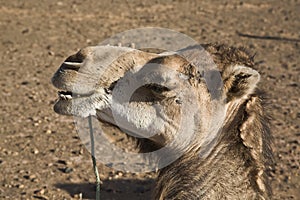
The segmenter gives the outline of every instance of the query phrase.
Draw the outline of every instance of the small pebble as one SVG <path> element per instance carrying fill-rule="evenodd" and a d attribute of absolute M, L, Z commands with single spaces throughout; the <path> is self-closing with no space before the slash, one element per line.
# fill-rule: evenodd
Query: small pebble
<path fill-rule="evenodd" d="M 84 152 L 84 150 L 82 149 L 81 150 L 80 148 L 79 153 L 81 156 Z"/>
<path fill-rule="evenodd" d="M 36 190 L 35 189 L 34 194 L 43 195 L 45 194 L 45 190 L 43 189 L 39 189 L 41 190 Z"/>
<path fill-rule="evenodd" d="M 33 179 L 37 178 L 37 176 L 33 174 L 29 176 L 29 179 Z"/>
<path fill-rule="evenodd" d="M 39 179 L 35 178 L 31 180 L 31 181 L 35 183 L 39 182 Z"/>
<path fill-rule="evenodd" d="M 22 30 L 22 34 L 24 34 L 29 33 L 29 29 L 27 28 L 26 28 Z"/>
<path fill-rule="evenodd" d="M 31 153 L 32 152 L 34 154 L 38 154 L 40 152 L 36 149 L 32 149 Z"/>
<path fill-rule="evenodd" d="M 119 172 L 117 172 L 118 177 L 119 176 L 123 176 L 123 174 L 120 170 Z"/>
<path fill-rule="evenodd" d="M 29 179 L 29 175 L 24 175 L 23 178 L 28 179 Z"/>
<path fill-rule="evenodd" d="M 116 179 L 119 178 L 119 174 L 118 176 L 117 174 L 112 177 Z"/>
<path fill-rule="evenodd" d="M 65 173 L 69 173 L 73 172 L 73 168 L 67 167 L 65 168 L 64 168 L 61 170 Z"/>
<path fill-rule="evenodd" d="M 53 56 L 56 54 L 52 51 L 48 51 L 48 55 Z"/>
<path fill-rule="evenodd" d="M 23 81 L 22 80 L 21 85 L 28 85 L 29 83 L 29 81 Z"/>
<path fill-rule="evenodd" d="M 78 193 L 80 194 L 76 194 L 75 193 L 74 198 L 81 199 L 82 199 L 82 193 Z"/>
<path fill-rule="evenodd" d="M 58 160 L 57 163 L 65 165 L 67 165 L 67 161 L 63 160 Z"/>
<path fill-rule="evenodd" d="M 49 167 L 53 166 L 53 163 L 47 163 L 48 168 Z"/>
<path fill-rule="evenodd" d="M 44 200 L 48 200 L 49 198 L 49 197 L 42 195 L 34 195 L 33 197 L 36 199 Z"/>

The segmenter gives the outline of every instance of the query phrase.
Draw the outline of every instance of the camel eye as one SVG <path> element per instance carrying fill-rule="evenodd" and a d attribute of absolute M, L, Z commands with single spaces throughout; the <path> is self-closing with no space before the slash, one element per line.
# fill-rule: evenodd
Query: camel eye
<path fill-rule="evenodd" d="M 157 84 L 148 84 L 144 86 L 148 89 L 149 89 L 154 92 L 157 93 L 161 94 L 162 93 L 168 91 L 170 91 L 170 89 L 164 86 Z"/>
<path fill-rule="evenodd" d="M 146 84 L 136 90 L 135 90 L 130 99 L 130 102 L 156 102 L 160 101 L 166 97 L 165 95 L 165 91 L 169 91 L 170 90 L 166 87 L 156 84 Z"/>
<path fill-rule="evenodd" d="M 182 100 L 180 99 L 175 99 L 176 104 L 182 104 Z"/>
<path fill-rule="evenodd" d="M 115 81 L 109 86 L 108 90 L 112 91 L 116 85 L 117 83 L 117 81 Z"/>

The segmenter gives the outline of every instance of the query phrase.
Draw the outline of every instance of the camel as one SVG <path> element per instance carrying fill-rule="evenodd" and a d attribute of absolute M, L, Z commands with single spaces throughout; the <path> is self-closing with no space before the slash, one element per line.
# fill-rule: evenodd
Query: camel
<path fill-rule="evenodd" d="M 270 199 L 272 194 L 268 176 L 272 163 L 271 135 L 269 130 L 268 117 L 265 113 L 262 92 L 256 88 L 261 76 L 255 69 L 254 58 L 243 48 L 237 48 L 219 44 L 203 44 L 203 51 L 212 58 L 202 61 L 202 72 L 197 68 L 197 64 L 190 61 L 196 56 L 192 54 L 199 47 L 195 46 L 173 52 L 154 53 L 125 47 L 99 46 L 87 47 L 66 59 L 52 78 L 53 85 L 60 90 L 59 98 L 54 107 L 55 112 L 64 115 L 73 115 L 84 117 L 91 115 L 113 127 L 118 127 L 120 123 L 129 130 L 140 137 L 128 134 L 121 126 L 120 131 L 137 141 L 141 152 L 150 152 L 162 148 L 167 144 L 172 143 L 171 151 L 180 152 L 180 156 L 173 162 L 159 170 L 153 199 L 171 199 Z M 132 75 L 145 82 L 131 90 L 125 90 Z M 216 123 L 216 105 L 221 105 L 224 113 L 223 119 Z M 186 144 L 183 139 L 186 132 L 193 132 L 192 139 Z M 182 119 L 187 117 L 190 122 L 182 124 Z M 120 106 L 120 102 L 126 103 L 127 109 Z M 213 62 L 217 68 L 212 69 L 209 65 Z M 174 143 L 170 141 L 178 137 L 181 138 Z M 185 104 L 188 114 L 182 111 Z M 184 124 L 183 132 L 178 130 Z M 116 110 L 113 106 L 119 106 Z M 212 76 L 217 77 L 208 79 Z"/>

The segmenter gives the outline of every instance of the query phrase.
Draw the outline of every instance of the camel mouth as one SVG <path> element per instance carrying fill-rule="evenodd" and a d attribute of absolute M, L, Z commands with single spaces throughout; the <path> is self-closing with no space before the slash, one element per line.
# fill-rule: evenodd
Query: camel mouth
<path fill-rule="evenodd" d="M 96 92 L 82 93 L 77 93 L 67 90 L 63 91 L 58 91 L 58 97 L 55 102 L 53 108 L 56 113 L 63 115 L 71 116 L 71 115 L 84 118 L 90 115 L 95 115 L 96 113 L 96 106 L 102 106 L 101 101 L 98 101 L 101 95 Z"/>
<path fill-rule="evenodd" d="M 58 91 L 58 94 L 59 100 L 70 100 L 78 98 L 84 98 L 92 96 L 94 93 L 95 92 L 83 93 L 75 93 L 71 91 Z"/>

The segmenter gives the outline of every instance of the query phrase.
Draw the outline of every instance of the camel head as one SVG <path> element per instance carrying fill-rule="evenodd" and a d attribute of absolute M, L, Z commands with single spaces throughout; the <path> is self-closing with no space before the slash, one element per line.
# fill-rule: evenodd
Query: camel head
<path fill-rule="evenodd" d="M 268 167 L 272 162 L 271 140 L 268 122 L 263 109 L 262 100 L 257 92 L 256 87 L 260 79 L 259 73 L 253 69 L 254 64 L 253 59 L 243 48 L 235 48 L 222 45 L 213 45 L 209 44 L 202 47 L 194 46 L 173 52 L 155 53 L 123 47 L 103 46 L 87 47 L 66 59 L 54 75 L 52 79 L 53 85 L 60 90 L 58 100 L 54 107 L 55 112 L 64 115 L 72 115 L 82 117 L 95 116 L 100 122 L 112 127 L 139 142 L 144 143 L 139 147 L 144 152 L 153 152 L 159 149 L 167 149 L 174 153 L 160 158 L 166 159 L 171 155 L 176 155 L 173 163 L 162 166 L 159 177 L 155 195 L 157 199 L 199 199 L 203 190 L 211 189 L 207 196 L 216 199 L 231 199 L 239 197 L 250 199 L 255 197 L 267 198 L 271 193 L 267 176 Z M 174 180 L 182 180 L 185 184 Z M 221 177 L 231 177 L 226 179 Z"/>
<path fill-rule="evenodd" d="M 109 123 L 122 129 L 137 137 L 146 137 L 161 145 L 168 143 L 180 134 L 179 138 L 182 143 L 189 136 L 189 141 L 193 141 L 197 136 L 198 145 L 201 140 L 203 144 L 213 139 L 218 131 L 232 116 L 238 108 L 253 92 L 260 77 L 258 72 L 242 63 L 236 62 L 225 67 L 214 63 L 213 57 L 202 48 L 192 47 L 174 52 L 168 52 L 157 54 L 129 48 L 108 46 L 97 46 L 85 48 L 66 59 L 52 78 L 53 85 L 60 90 L 59 98 L 54 107 L 55 112 L 65 115 L 73 115 L 81 117 L 86 117 L 90 115 L 96 116 L 99 120 Z"/>

